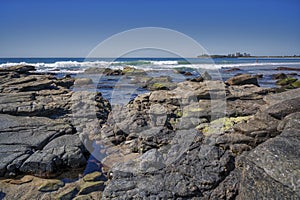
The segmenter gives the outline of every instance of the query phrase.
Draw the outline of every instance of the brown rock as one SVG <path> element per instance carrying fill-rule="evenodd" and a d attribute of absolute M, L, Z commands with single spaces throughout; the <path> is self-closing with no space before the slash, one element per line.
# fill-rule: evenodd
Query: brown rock
<path fill-rule="evenodd" d="M 252 84 L 258 86 L 259 86 L 258 83 L 257 78 L 249 74 L 240 74 L 242 75 L 238 75 L 228 79 L 226 82 L 227 84 L 232 85 L 241 85 Z"/>

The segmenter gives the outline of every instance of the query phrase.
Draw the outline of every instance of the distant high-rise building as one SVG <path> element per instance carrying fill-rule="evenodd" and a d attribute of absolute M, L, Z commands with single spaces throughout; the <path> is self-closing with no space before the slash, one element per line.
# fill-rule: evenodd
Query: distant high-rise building
<path fill-rule="evenodd" d="M 236 52 L 235 56 L 237 57 L 241 57 L 242 54 L 240 52 Z"/>

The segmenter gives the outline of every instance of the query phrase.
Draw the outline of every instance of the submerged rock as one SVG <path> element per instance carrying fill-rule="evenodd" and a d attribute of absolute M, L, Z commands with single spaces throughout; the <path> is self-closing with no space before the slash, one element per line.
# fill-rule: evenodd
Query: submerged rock
<path fill-rule="evenodd" d="M 285 78 L 277 81 L 276 84 L 282 86 L 286 86 L 293 83 L 297 81 L 297 78 L 287 77 L 289 78 Z"/>
<path fill-rule="evenodd" d="M 294 88 L 300 88 L 300 80 L 298 80 L 296 81 L 291 84 Z"/>
<path fill-rule="evenodd" d="M 141 76 L 135 76 L 133 81 L 131 82 L 138 85 L 142 88 L 144 88 L 151 91 L 160 90 L 171 90 L 175 88 L 176 87 L 176 83 L 173 82 L 171 78 L 172 77 L 166 76 L 155 77 Z"/>
<path fill-rule="evenodd" d="M 299 68 L 285 67 L 277 67 L 276 70 L 280 70 L 289 71 L 300 71 L 300 69 Z"/>
<path fill-rule="evenodd" d="M 278 74 L 273 74 L 272 76 L 273 80 L 274 78 L 275 80 L 288 78 L 288 76 L 284 73 L 280 73 Z"/>

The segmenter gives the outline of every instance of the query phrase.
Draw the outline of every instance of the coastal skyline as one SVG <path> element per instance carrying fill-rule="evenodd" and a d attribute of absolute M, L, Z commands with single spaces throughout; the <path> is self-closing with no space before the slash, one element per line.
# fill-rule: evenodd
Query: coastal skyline
<path fill-rule="evenodd" d="M 99 43 L 113 35 L 130 29 L 142 27 L 162 27 L 178 31 L 194 39 L 200 44 L 211 54 L 226 54 L 240 52 L 246 52 L 252 55 L 300 55 L 300 2 L 292 0 L 284 1 L 265 1 L 261 2 L 257 0 L 251 1 L 193 1 L 186 2 L 180 1 L 154 1 L 148 2 L 132 1 L 128 2 L 120 1 L 89 1 L 75 0 L 71 2 L 66 0 L 42 1 L 23 1 L 19 0 L 13 1 L 3 0 L 0 4 L 0 24 L 1 28 L 0 47 L 0 57 L 85 57 Z M 190 57 L 198 56 L 191 52 Z"/>

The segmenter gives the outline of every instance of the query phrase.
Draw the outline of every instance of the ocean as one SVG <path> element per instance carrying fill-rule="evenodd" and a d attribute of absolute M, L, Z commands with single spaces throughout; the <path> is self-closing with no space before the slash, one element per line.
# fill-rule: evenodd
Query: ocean
<path fill-rule="evenodd" d="M 216 58 L 212 59 L 208 58 L 190 58 L 186 59 L 178 58 L 120 58 L 116 59 L 104 58 L 21 58 L 0 58 L 0 67 L 12 66 L 14 65 L 23 64 L 34 65 L 38 72 L 44 72 L 55 73 L 59 77 L 68 74 L 81 77 L 85 69 L 92 67 L 108 68 L 117 69 L 121 69 L 126 66 L 131 66 L 136 68 L 145 70 L 149 76 L 153 77 L 158 76 L 171 76 L 174 82 L 179 82 L 189 78 L 195 77 L 206 71 L 210 73 L 214 79 L 218 79 L 225 80 L 237 74 L 246 73 L 256 75 L 258 74 L 263 75 L 259 80 L 260 87 L 276 87 L 275 80 L 272 79 L 272 75 L 279 73 L 285 73 L 297 78 L 300 79 L 300 58 L 252 58 Z M 123 79 L 120 82 L 120 77 L 100 77 L 89 75 L 94 81 L 96 87 L 108 100 L 117 99 L 119 103 L 121 98 L 125 98 L 124 102 L 126 102 L 139 94 L 147 92 L 146 90 L 130 85 L 131 79 Z M 189 72 L 193 75 L 187 77 L 181 74 L 175 73 L 175 70 Z M 285 67 L 299 69 L 297 70 L 276 70 L 280 67 Z M 127 86 L 126 90 L 121 87 L 115 87 L 118 83 Z M 96 86 L 103 85 L 100 87 Z M 113 92 L 115 96 L 113 97 Z"/>

